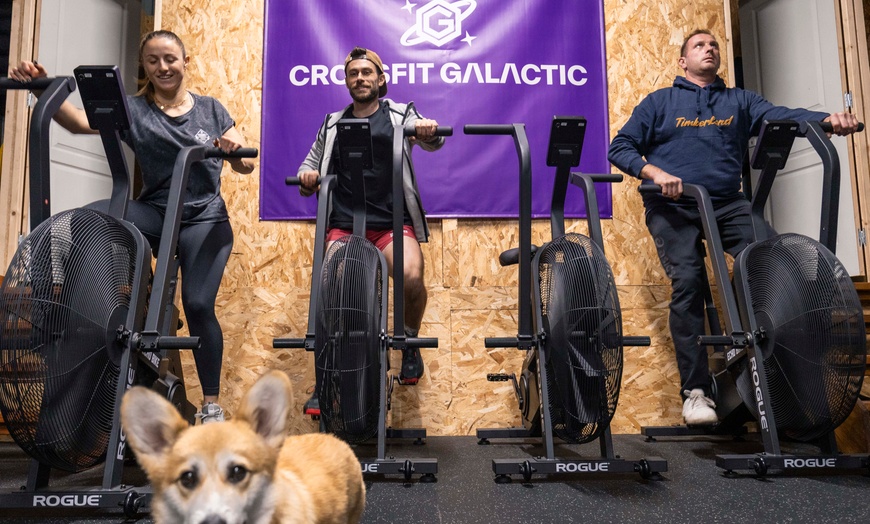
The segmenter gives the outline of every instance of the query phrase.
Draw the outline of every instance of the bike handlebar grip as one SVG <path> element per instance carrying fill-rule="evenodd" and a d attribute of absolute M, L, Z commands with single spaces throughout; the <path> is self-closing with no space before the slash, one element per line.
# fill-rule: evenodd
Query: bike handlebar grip
<path fill-rule="evenodd" d="M 437 126 L 434 136 L 453 136 L 453 126 Z M 412 136 L 416 136 L 416 128 L 413 126 L 409 126 L 404 128 L 404 136 L 408 137 Z"/>
<path fill-rule="evenodd" d="M 470 124 L 463 127 L 464 133 L 470 135 L 512 135 L 514 131 L 514 126 L 507 124 Z"/>
<path fill-rule="evenodd" d="M 46 77 L 34 79 L 28 82 L 22 82 L 6 77 L 2 77 L 0 80 L 0 89 L 5 90 L 46 90 L 56 78 Z"/>
<path fill-rule="evenodd" d="M 285 178 L 285 184 L 289 186 L 301 186 L 301 179 L 296 176 L 289 176 Z M 320 184 L 322 181 L 322 177 L 317 175 L 316 180 L 316 184 Z"/>
<path fill-rule="evenodd" d="M 593 174 L 578 172 L 572 172 L 571 174 L 572 178 L 577 177 L 577 178 L 581 177 L 588 178 L 594 182 L 618 183 L 622 182 L 624 178 L 622 174 L 605 173 L 597 174 Z"/>
<path fill-rule="evenodd" d="M 621 183 L 624 178 L 622 174 L 616 174 L 611 173 L 607 174 L 595 174 L 589 175 L 593 182 Z"/>
<path fill-rule="evenodd" d="M 833 127 L 831 123 L 822 121 L 824 122 L 819 122 L 821 128 L 823 132 L 829 133 L 833 133 Z M 864 123 L 859 122 L 857 132 L 863 132 L 865 127 Z"/>
<path fill-rule="evenodd" d="M 208 158 L 256 158 L 258 155 L 258 149 L 254 148 L 240 148 L 232 152 L 227 153 L 218 148 L 214 148 L 211 150 L 207 151 L 205 157 Z"/>
<path fill-rule="evenodd" d="M 279 349 L 296 348 L 305 348 L 305 338 L 277 338 L 273 340 L 273 348 Z"/>
<path fill-rule="evenodd" d="M 734 345 L 734 341 L 732 337 L 728 336 L 723 336 L 710 335 L 706 336 L 699 336 L 696 343 L 700 346 L 729 346 Z"/>
<path fill-rule="evenodd" d="M 438 348 L 438 338 L 424 338 L 410 337 L 405 340 L 406 345 L 410 347 L 421 348 Z"/>
<path fill-rule="evenodd" d="M 642 194 L 661 194 L 662 190 L 661 186 L 656 184 L 652 184 L 642 183 L 638 188 L 638 192 Z"/>
<path fill-rule="evenodd" d="M 486 348 L 492 348 L 518 347 L 519 343 L 518 338 L 514 337 L 486 337 L 484 343 Z"/>
<path fill-rule="evenodd" d="M 200 337 L 189 337 L 167 336 L 157 337 L 156 346 L 158 350 L 164 350 L 187 349 L 195 350 L 200 349 Z"/>
<path fill-rule="evenodd" d="M 651 338 L 647 336 L 623 336 L 622 339 L 622 346 L 651 346 Z"/>

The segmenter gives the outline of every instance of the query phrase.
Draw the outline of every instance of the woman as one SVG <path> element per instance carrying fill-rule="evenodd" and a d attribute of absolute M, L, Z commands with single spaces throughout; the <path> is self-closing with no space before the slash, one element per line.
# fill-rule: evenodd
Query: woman
<path fill-rule="evenodd" d="M 127 219 L 138 227 L 154 249 L 159 245 L 172 171 L 179 150 L 187 146 L 211 143 L 228 153 L 244 146 L 244 141 L 228 112 L 217 100 L 189 92 L 185 87 L 185 71 L 189 61 L 181 38 L 169 31 L 155 31 L 145 35 L 140 43 L 139 57 L 146 75 L 146 83 L 136 95 L 128 97 L 132 128 L 121 136 L 135 153 L 142 175 L 143 187 L 140 195 L 128 205 Z M 203 393 L 203 408 L 197 415 L 203 423 L 221 421 L 225 417 L 218 401 L 224 337 L 215 313 L 215 300 L 233 242 L 233 234 L 225 204 L 220 194 L 220 177 L 223 161 L 219 159 L 208 159 L 194 164 L 191 170 L 178 244 L 182 280 L 181 299 L 191 336 L 200 336 L 201 348 L 193 353 Z M 98 133 L 89 127 L 85 112 L 65 101 L 53 119 L 72 133 Z M 44 67 L 34 62 L 24 62 L 10 71 L 9 77 L 24 82 L 48 75 Z M 250 159 L 229 159 L 233 171 L 249 174 L 255 166 Z M 109 208 L 107 199 L 87 206 L 105 211 Z"/>

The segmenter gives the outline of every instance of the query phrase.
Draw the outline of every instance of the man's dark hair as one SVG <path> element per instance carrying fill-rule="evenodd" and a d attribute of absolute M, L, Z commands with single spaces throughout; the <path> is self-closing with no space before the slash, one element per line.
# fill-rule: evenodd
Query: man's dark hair
<path fill-rule="evenodd" d="M 685 58 L 686 54 L 686 48 L 688 43 L 691 38 L 695 36 L 700 34 L 704 34 L 715 37 L 710 30 L 704 29 L 696 29 L 689 34 L 684 40 L 681 49 L 680 56 Z"/>
<path fill-rule="evenodd" d="M 366 59 L 369 51 L 365 48 L 357 46 L 349 53 L 349 61 L 350 61 L 362 58 Z M 376 68 L 379 75 L 383 73 L 380 66 L 376 63 L 375 64 Z"/>
<path fill-rule="evenodd" d="M 366 55 L 367 49 L 365 48 L 360 47 L 356 46 L 349 54 L 352 61 L 353 60 L 357 59 Z"/>

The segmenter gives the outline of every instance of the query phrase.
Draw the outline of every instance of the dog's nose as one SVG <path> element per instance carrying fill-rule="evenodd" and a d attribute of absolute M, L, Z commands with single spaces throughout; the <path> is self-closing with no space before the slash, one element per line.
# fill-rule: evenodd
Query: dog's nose
<path fill-rule="evenodd" d="M 227 521 L 222 517 L 218 515 L 208 515 L 200 524 L 227 524 Z"/>

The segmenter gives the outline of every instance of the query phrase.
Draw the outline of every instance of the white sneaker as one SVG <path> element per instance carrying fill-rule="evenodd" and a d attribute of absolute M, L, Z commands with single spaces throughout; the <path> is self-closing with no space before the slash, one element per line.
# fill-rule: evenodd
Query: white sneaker
<path fill-rule="evenodd" d="M 209 401 L 207 404 L 203 406 L 201 411 L 196 413 L 196 418 L 200 419 L 200 424 L 207 424 L 217 422 L 223 422 L 225 418 L 223 409 L 217 404 Z"/>
<path fill-rule="evenodd" d="M 718 418 L 714 408 L 716 407 L 713 400 L 705 396 L 703 389 L 694 389 L 690 391 L 684 390 L 685 399 L 682 412 L 685 423 L 690 426 L 699 425 L 712 425 L 718 423 Z"/>

